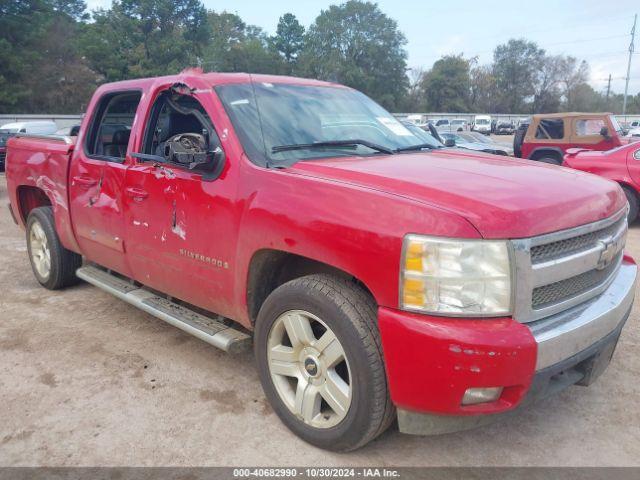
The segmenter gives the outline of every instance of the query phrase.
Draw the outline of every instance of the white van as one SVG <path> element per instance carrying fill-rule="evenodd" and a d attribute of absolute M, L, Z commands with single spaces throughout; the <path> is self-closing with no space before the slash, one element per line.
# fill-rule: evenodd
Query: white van
<path fill-rule="evenodd" d="M 472 131 L 478 132 L 487 135 L 491 134 L 491 116 L 487 115 L 475 115 L 472 127 Z"/>
<path fill-rule="evenodd" d="M 54 121 L 27 121 L 25 122 L 18 122 L 5 124 L 0 127 L 0 133 L 18 134 L 21 133 L 46 135 L 55 134 L 57 127 Z"/>

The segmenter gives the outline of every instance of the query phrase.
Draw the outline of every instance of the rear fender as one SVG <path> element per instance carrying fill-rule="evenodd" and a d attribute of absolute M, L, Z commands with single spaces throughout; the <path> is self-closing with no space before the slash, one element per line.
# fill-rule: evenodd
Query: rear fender
<path fill-rule="evenodd" d="M 64 247 L 77 253 L 80 251 L 73 232 L 69 211 L 68 192 L 68 171 L 73 150 L 73 145 L 52 139 L 44 138 L 25 137 L 9 139 L 6 167 L 7 186 L 13 211 L 20 225 L 25 228 L 27 217 L 31 209 L 36 207 L 50 205 L 53 210 L 57 232 L 61 242 Z"/>

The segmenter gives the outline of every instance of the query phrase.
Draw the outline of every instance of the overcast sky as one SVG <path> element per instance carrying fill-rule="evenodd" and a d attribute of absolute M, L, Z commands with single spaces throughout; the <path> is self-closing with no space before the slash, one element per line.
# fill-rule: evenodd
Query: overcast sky
<path fill-rule="evenodd" d="M 566 54 L 587 60 L 591 67 L 591 83 L 598 91 L 606 88 L 608 75 L 612 74 L 612 90 L 621 94 L 624 90 L 630 35 L 634 13 L 640 13 L 640 3 L 636 0 L 616 0 L 612 1 L 594 0 L 510 0 L 499 2 L 480 0 L 433 1 L 421 0 L 378 0 L 378 4 L 385 13 L 397 21 L 400 29 L 407 36 L 408 67 L 428 69 L 441 55 L 463 53 L 466 57 L 478 55 L 481 63 L 490 63 L 495 45 L 515 37 L 524 37 L 537 43 L 551 54 Z M 283 13 L 292 12 L 307 27 L 322 10 L 341 1 L 308 0 L 203 0 L 206 7 L 218 11 L 224 10 L 239 14 L 245 22 L 260 26 L 270 34 L 274 32 L 279 18 Z M 636 51 L 632 61 L 630 93 L 640 93 L 640 24 L 636 30 Z M 109 7 L 111 0 L 87 0 L 88 8 Z"/>

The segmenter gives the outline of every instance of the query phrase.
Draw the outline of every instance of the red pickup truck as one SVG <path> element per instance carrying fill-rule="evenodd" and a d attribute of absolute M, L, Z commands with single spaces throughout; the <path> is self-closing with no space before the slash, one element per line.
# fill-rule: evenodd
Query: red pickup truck
<path fill-rule="evenodd" d="M 397 416 L 400 431 L 417 434 L 443 433 L 480 425 L 571 384 L 589 385 L 607 366 L 632 305 L 637 267 L 624 252 L 627 202 L 619 185 L 596 176 L 540 163 L 445 148 L 420 139 L 386 111 L 357 91 L 336 84 L 276 76 L 204 73 L 193 69 L 174 76 L 106 84 L 95 92 L 77 138 L 21 136 L 8 141 L 7 180 L 13 217 L 25 229 L 29 256 L 37 281 L 52 290 L 73 284 L 78 277 L 218 347 L 234 352 L 252 345 L 265 394 L 282 421 L 301 438 L 324 449 L 343 450 L 357 449 L 383 432 Z"/>

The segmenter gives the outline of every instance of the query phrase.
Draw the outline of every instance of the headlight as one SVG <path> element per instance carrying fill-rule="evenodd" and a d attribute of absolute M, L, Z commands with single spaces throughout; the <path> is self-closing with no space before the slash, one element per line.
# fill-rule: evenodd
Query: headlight
<path fill-rule="evenodd" d="M 445 239 L 415 235 L 407 235 L 404 240 L 401 268 L 400 289 L 400 309 L 443 315 L 462 316 L 493 316 L 506 315 L 511 312 L 511 301 L 512 295 L 509 244 L 505 241 L 466 240 Z"/>

